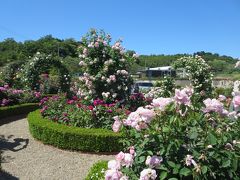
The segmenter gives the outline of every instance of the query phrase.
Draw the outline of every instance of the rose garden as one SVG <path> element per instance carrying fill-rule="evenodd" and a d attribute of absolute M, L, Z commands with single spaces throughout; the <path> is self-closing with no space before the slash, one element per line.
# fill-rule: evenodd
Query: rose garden
<path fill-rule="evenodd" d="M 238 88 L 234 89 L 231 95 L 219 94 L 212 86 L 212 75 L 210 71 L 210 66 L 199 56 L 184 57 L 177 60 L 172 66 L 176 68 L 185 68 L 192 83 L 189 87 L 176 87 L 172 78 L 167 77 L 159 83 L 160 85 L 146 92 L 133 93 L 133 79 L 130 72 L 130 68 L 133 62 L 138 60 L 138 55 L 126 52 L 120 40 L 114 43 L 111 42 L 111 36 L 101 31 L 92 30 L 82 38 L 78 51 L 79 55 L 79 68 L 83 73 L 79 78 L 71 77 L 67 69 L 60 60 L 47 54 L 38 53 L 23 65 L 15 64 L 7 65 L 1 75 L 0 86 L 0 125 L 4 125 L 7 118 L 14 115 L 27 114 L 28 129 L 34 141 L 38 141 L 45 146 L 51 146 L 66 151 L 77 151 L 81 153 L 101 154 L 110 154 L 110 161 L 101 160 L 95 163 L 88 171 L 86 179 L 126 180 L 183 179 L 240 179 L 240 94 Z M 2 152 L 2 167 L 4 163 L 4 152 Z"/>

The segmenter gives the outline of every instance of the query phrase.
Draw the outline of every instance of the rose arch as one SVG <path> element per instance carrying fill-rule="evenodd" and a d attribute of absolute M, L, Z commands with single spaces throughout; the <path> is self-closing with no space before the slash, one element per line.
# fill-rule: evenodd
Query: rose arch
<path fill-rule="evenodd" d="M 62 64 L 60 60 L 49 55 L 48 55 L 37 53 L 25 66 L 23 70 L 23 79 L 25 86 L 33 90 L 39 90 L 40 88 L 40 75 L 46 73 L 46 71 L 50 69 L 50 68 L 54 68 L 58 69 L 59 75 L 59 92 L 68 92 L 70 88 L 71 77 L 70 77 L 68 69 Z"/>

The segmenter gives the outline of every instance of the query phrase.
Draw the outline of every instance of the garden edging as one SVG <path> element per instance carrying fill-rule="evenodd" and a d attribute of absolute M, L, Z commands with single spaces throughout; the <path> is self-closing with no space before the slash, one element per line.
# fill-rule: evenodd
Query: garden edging
<path fill-rule="evenodd" d="M 123 137 L 123 135 L 119 133 L 115 133 L 109 130 L 101 129 L 91 129 L 83 128 L 68 126 L 61 124 L 56 123 L 47 119 L 43 118 L 39 110 L 29 113 L 28 117 L 27 117 L 29 125 L 30 132 L 33 137 L 41 141 L 45 144 L 49 144 L 62 149 L 75 150 L 90 152 L 114 152 L 118 151 L 122 148 L 122 144 L 120 141 Z"/>
<path fill-rule="evenodd" d="M 39 107 L 38 103 L 23 103 L 25 104 L 14 105 L 12 106 L 0 107 L 0 119 L 1 119 L 11 116 L 26 114 L 39 108 Z"/>

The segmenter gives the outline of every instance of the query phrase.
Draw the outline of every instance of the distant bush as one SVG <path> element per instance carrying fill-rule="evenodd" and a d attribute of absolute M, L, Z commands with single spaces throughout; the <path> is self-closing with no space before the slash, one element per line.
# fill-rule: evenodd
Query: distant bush
<path fill-rule="evenodd" d="M 214 89 L 214 93 L 218 98 L 219 95 L 223 95 L 227 97 L 231 97 L 233 95 L 231 94 L 233 90 L 232 88 L 226 88 L 218 87 L 220 88 L 216 88 Z"/>

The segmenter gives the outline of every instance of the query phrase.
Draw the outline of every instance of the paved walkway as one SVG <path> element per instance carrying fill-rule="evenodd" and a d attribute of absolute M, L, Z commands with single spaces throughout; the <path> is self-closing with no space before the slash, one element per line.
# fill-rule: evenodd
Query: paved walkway
<path fill-rule="evenodd" d="M 26 119 L 20 119 L 0 126 L 0 148 L 3 152 L 4 161 L 2 164 L 3 171 L 4 170 L 10 174 L 6 174 L 0 173 L 0 178 L 1 180 L 5 179 L 38 180 L 44 179 L 49 180 L 71 179 L 72 180 L 83 180 L 86 176 L 88 171 L 93 164 L 99 160 L 108 160 L 113 158 L 112 156 L 91 154 L 61 150 L 51 146 L 44 145 L 40 142 L 33 139 L 29 132 L 28 128 L 28 124 Z"/>

